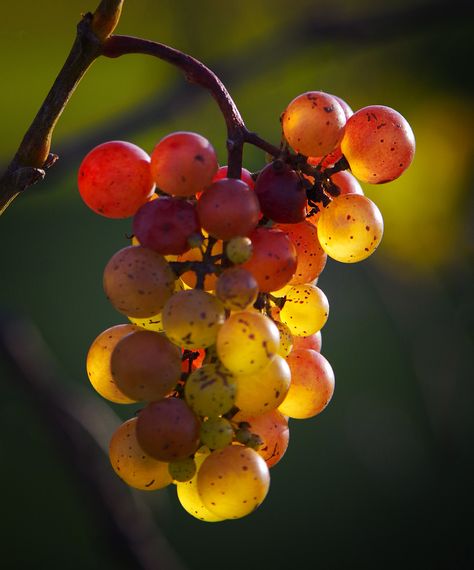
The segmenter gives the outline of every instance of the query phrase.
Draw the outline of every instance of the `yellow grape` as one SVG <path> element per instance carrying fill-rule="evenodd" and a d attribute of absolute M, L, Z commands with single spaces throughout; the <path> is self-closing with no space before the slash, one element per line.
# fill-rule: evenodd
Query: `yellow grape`
<path fill-rule="evenodd" d="M 188 348 L 205 348 L 215 343 L 218 331 L 225 319 L 225 314 L 223 305 L 216 297 L 204 291 L 197 289 L 176 292 L 167 302 L 162 313 L 164 330 L 169 339 L 176 344 Z"/>
<path fill-rule="evenodd" d="M 168 471 L 168 464 L 164 462 L 156 460 L 144 452 L 138 443 L 136 436 L 136 428 L 137 418 L 132 418 L 120 426 L 114 433 L 110 442 L 109 453 L 110 462 L 114 470 L 121 479 L 130 486 L 142 490 L 150 491 L 159 489 L 169 485 L 172 481 L 171 477 Z"/>
<path fill-rule="evenodd" d="M 315 286 L 310 284 L 294 286 L 288 293 L 286 297 L 286 301 L 279 315 L 280 320 L 288 326 L 292 334 L 296 336 L 308 336 L 314 334 L 323 327 L 327 320 L 329 311 L 329 304 L 326 296 L 322 290 Z"/>
<path fill-rule="evenodd" d="M 198 492 L 206 508 L 217 515 L 225 518 L 236 519 L 245 516 L 255 510 L 263 501 L 269 489 L 270 478 L 268 468 L 262 457 L 255 450 L 245 447 L 232 445 L 222 449 L 214 451 L 204 460 L 198 473 L 197 480 Z"/>
<path fill-rule="evenodd" d="M 296 349 L 286 358 L 291 370 L 292 379 L 290 389 L 285 399 L 279 408 L 280 412 L 292 418 L 301 419 L 309 418 L 319 414 L 327 405 L 333 396 L 335 379 L 333 371 L 328 361 L 319 353 L 311 349 Z"/>
<path fill-rule="evenodd" d="M 377 206 L 366 196 L 355 194 L 348 194 L 334 198 L 330 204 L 322 210 L 317 226 L 319 239 L 322 247 L 331 258 L 344 263 L 354 263 L 365 259 L 373 253 L 381 241 L 383 233 L 383 218 Z"/>
<path fill-rule="evenodd" d="M 197 479 L 201 465 L 209 454 L 209 450 L 207 453 L 201 453 L 197 452 L 195 456 L 195 461 L 197 470 L 195 475 L 190 481 L 183 483 L 177 483 L 177 493 L 178 499 L 183 508 L 192 516 L 202 521 L 209 522 L 219 522 L 225 520 L 225 518 L 219 516 L 208 510 L 204 505 L 197 489 Z"/>
<path fill-rule="evenodd" d="M 284 358 L 288 356 L 291 351 L 293 347 L 293 336 L 289 327 L 285 323 L 278 321 L 274 321 L 279 331 L 280 335 L 280 345 L 278 350 L 278 354 Z"/>
<path fill-rule="evenodd" d="M 233 407 L 237 390 L 236 380 L 230 372 L 223 367 L 221 363 L 214 364 L 206 364 L 192 372 L 188 378 L 185 385 L 185 397 L 188 404 L 198 416 L 214 418 L 226 413 Z"/>
<path fill-rule="evenodd" d="M 231 423 L 226 418 L 218 418 L 212 419 L 212 418 L 202 422 L 200 433 L 201 443 L 211 449 L 218 449 L 223 448 L 232 443 L 234 432 Z"/>
<path fill-rule="evenodd" d="M 231 315 L 222 326 L 217 336 L 217 353 L 224 366 L 234 374 L 252 374 L 264 369 L 270 362 L 277 352 L 279 347 L 279 332 L 273 321 L 261 314 L 256 312 L 243 311 Z"/>
<path fill-rule="evenodd" d="M 290 387 L 291 377 L 290 369 L 284 358 L 276 354 L 268 365 L 261 371 L 254 374 L 237 376 L 237 396 L 234 404 L 244 413 L 252 415 L 259 415 L 276 408 L 282 403 Z"/>
<path fill-rule="evenodd" d="M 157 313 L 159 314 L 149 317 L 142 318 L 132 317 L 128 317 L 129 321 L 134 324 L 142 328 L 156 332 L 163 332 L 162 313 Z"/>
<path fill-rule="evenodd" d="M 137 401 L 124 394 L 117 386 L 111 372 L 111 358 L 114 348 L 121 339 L 132 332 L 137 330 L 137 327 L 131 324 L 122 324 L 111 327 L 100 334 L 93 342 L 88 352 L 86 362 L 87 373 L 90 381 L 95 390 L 103 397 L 112 402 L 122 404 L 126 404 L 133 403 Z"/>

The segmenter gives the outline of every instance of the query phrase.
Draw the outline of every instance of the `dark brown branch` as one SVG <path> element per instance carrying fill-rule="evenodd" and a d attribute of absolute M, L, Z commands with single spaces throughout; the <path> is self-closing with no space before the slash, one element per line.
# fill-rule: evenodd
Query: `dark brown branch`
<path fill-rule="evenodd" d="M 113 30 L 119 18 L 123 0 L 102 0 L 95 13 L 86 13 L 78 24 L 76 38 L 64 65 L 24 137 L 15 156 L 0 180 L 0 215 L 20 192 L 43 178 L 46 169 L 54 163 L 54 155 L 50 155 L 51 137 L 57 122 L 80 80 L 93 62 L 101 54 L 103 42 Z"/>
<path fill-rule="evenodd" d="M 62 455 L 90 501 L 90 505 L 97 510 L 98 518 L 112 542 L 111 551 L 129 567 L 144 570 L 179 570 L 184 568 L 154 522 L 149 507 L 137 496 L 132 496 L 128 488 L 114 475 L 107 458 L 106 452 L 110 436 L 120 421 L 105 403 L 85 393 L 72 393 L 70 387 L 64 391 L 64 375 L 60 373 L 47 347 L 36 328 L 28 320 L 14 316 L 0 314 L 0 357 L 7 365 L 14 384 L 24 389 L 50 432 L 52 438 L 60 447 Z"/>

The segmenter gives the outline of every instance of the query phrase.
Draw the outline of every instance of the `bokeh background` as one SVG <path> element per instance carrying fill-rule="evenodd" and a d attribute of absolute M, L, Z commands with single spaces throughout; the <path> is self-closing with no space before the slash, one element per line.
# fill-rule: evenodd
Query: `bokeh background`
<path fill-rule="evenodd" d="M 270 495 L 258 511 L 246 519 L 212 525 L 193 520 L 180 507 L 172 489 L 150 494 L 130 493 L 128 525 L 134 532 L 144 524 L 156 568 L 218 569 L 474 568 L 472 532 L 474 424 L 473 276 L 474 146 L 472 7 L 470 1 L 388 0 L 243 0 L 231 3 L 214 0 L 126 0 L 118 32 L 159 40 L 191 53 L 217 70 L 230 89 L 249 127 L 276 144 L 279 140 L 279 114 L 296 94 L 316 88 L 340 95 L 355 109 L 372 103 L 396 107 L 410 122 L 417 138 L 417 154 L 411 169 L 397 182 L 365 189 L 383 211 L 385 236 L 376 256 L 353 267 L 330 262 L 319 282 L 331 301 L 331 316 L 323 332 L 323 352 L 336 370 L 336 393 L 330 406 L 318 417 L 302 422 L 291 420 L 291 443 L 285 459 L 273 469 Z M 35 332 L 8 336 L 19 358 L 26 354 L 30 373 L 42 377 L 81 415 L 104 445 L 117 416 L 130 417 L 137 409 L 103 404 L 88 384 L 84 364 L 87 348 L 99 332 L 124 320 L 108 305 L 100 286 L 103 267 L 113 252 L 125 245 L 130 222 L 101 219 L 82 205 L 74 181 L 81 158 L 96 144 L 111 139 L 127 139 L 150 151 L 161 137 L 174 130 L 194 130 L 209 138 L 225 164 L 225 129 L 214 102 L 167 65 L 143 56 L 129 56 L 116 60 L 98 60 L 81 83 L 56 128 L 53 149 L 61 159 L 43 183 L 26 191 L 0 218 L 0 307 L 7 320 L 18 314 L 35 324 L 54 362 L 54 373 Z M 89 476 L 98 469 L 111 489 L 117 484 L 105 458 L 85 433 L 83 451 L 61 431 L 68 421 L 56 417 L 43 394 L 26 387 L 21 374 L 2 351 L 0 359 L 0 477 L 1 499 L 0 564 L 3 568 L 140 569 L 114 530 L 113 517 L 103 505 Z M 1 112 L 0 164 L 7 164 L 68 53 L 81 12 L 96 8 L 93 0 L 25 0 L 21 3 L 3 2 L 0 24 Z M 246 149 L 246 167 L 256 171 L 265 160 L 260 150 Z"/>

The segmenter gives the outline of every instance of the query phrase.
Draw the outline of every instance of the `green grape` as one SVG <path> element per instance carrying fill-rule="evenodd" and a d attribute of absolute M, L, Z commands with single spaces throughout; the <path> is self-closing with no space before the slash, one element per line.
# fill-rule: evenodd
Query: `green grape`
<path fill-rule="evenodd" d="M 279 334 L 278 329 L 272 320 L 257 312 L 237 312 L 230 316 L 222 326 L 218 334 L 216 343 L 218 356 L 226 368 L 235 374 L 252 374 L 264 369 L 270 362 L 277 352 L 279 347 Z"/>
<path fill-rule="evenodd" d="M 235 264 L 240 264 L 244 263 L 249 260 L 252 255 L 253 250 L 252 245 L 250 238 L 246 237 L 234 237 L 227 243 L 226 248 L 226 254 L 229 260 L 230 261 Z"/>
<path fill-rule="evenodd" d="M 293 336 L 289 327 L 284 323 L 279 321 L 275 321 L 275 325 L 276 325 L 279 331 L 280 335 L 280 345 L 278 351 L 278 355 L 284 358 L 288 356 L 291 351 L 293 347 Z"/>
<path fill-rule="evenodd" d="M 141 490 L 150 491 L 159 489 L 171 484 L 171 477 L 168 472 L 168 464 L 157 460 L 149 455 L 142 449 L 137 440 L 136 433 L 137 418 L 132 418 L 120 426 L 115 432 L 110 442 L 109 453 L 110 462 L 114 470 L 121 479 L 130 486 Z"/>
<path fill-rule="evenodd" d="M 197 478 L 197 484 L 198 492 L 205 507 L 217 515 L 225 518 L 236 519 L 248 515 L 262 503 L 269 489 L 270 478 L 268 467 L 260 455 L 252 449 L 236 445 L 232 445 L 222 449 L 213 451 L 204 461 L 199 470 Z"/>
<path fill-rule="evenodd" d="M 218 516 L 207 509 L 204 505 L 199 495 L 197 488 L 197 479 L 201 465 L 209 454 L 209 450 L 200 453 L 198 449 L 195 456 L 195 461 L 197 470 L 195 475 L 190 481 L 183 483 L 177 483 L 177 493 L 178 499 L 183 508 L 192 516 L 202 521 L 209 522 L 219 522 L 225 520 L 225 518 Z"/>
<path fill-rule="evenodd" d="M 197 470 L 196 463 L 194 459 L 190 457 L 178 461 L 170 462 L 168 465 L 169 474 L 175 482 L 186 482 L 191 480 L 195 475 Z"/>
<path fill-rule="evenodd" d="M 216 287 L 216 295 L 222 302 L 225 308 L 230 310 L 237 311 L 244 310 L 252 306 L 256 300 L 258 295 L 258 285 L 255 279 L 251 273 L 240 267 L 235 267 L 224 270 L 217 280 Z"/>
<path fill-rule="evenodd" d="M 202 444 L 212 449 L 221 449 L 232 443 L 234 432 L 231 424 L 226 418 L 209 418 L 201 424 L 200 436 Z"/>
<path fill-rule="evenodd" d="M 290 369 L 285 359 L 278 355 L 275 355 L 269 364 L 261 371 L 254 374 L 237 376 L 237 394 L 235 405 L 242 411 L 247 414 L 256 415 L 262 414 L 278 407 L 283 401 L 290 387 L 291 377 Z"/>
<path fill-rule="evenodd" d="M 308 336 L 313 334 L 322 328 L 327 321 L 329 310 L 329 306 L 327 298 L 321 289 L 313 285 L 306 284 L 292 287 L 287 295 L 285 304 L 280 312 L 280 320 L 288 326 L 293 335 L 298 336 Z"/>
<path fill-rule="evenodd" d="M 233 407 L 236 393 L 236 381 L 232 374 L 219 363 L 215 364 L 207 364 L 197 369 L 191 373 L 186 382 L 185 389 L 185 397 L 188 404 L 199 416 L 213 418 L 226 413 Z"/>
<path fill-rule="evenodd" d="M 163 310 L 163 324 L 165 332 L 169 339 L 176 344 L 188 348 L 205 348 L 215 343 L 218 331 L 224 321 L 225 313 L 221 302 L 209 293 L 198 289 L 176 292 L 168 301 Z"/>
<path fill-rule="evenodd" d="M 373 253 L 380 243 L 383 232 L 383 218 L 377 206 L 366 196 L 355 194 L 348 194 L 335 197 L 330 204 L 322 210 L 318 223 L 318 235 L 322 247 L 331 258 L 344 263 L 354 263 L 365 259 Z"/>

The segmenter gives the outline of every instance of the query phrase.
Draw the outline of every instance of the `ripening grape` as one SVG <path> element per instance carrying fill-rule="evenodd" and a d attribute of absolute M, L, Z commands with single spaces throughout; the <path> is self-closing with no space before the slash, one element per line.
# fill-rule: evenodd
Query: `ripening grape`
<path fill-rule="evenodd" d="M 247 169 L 242 167 L 241 171 L 241 175 L 240 179 L 248 185 L 250 189 L 253 189 L 255 185 L 254 178 L 253 180 L 251 173 Z M 213 182 L 223 179 L 227 177 L 228 168 L 226 164 L 225 166 L 220 166 L 217 172 L 213 179 Z"/>
<path fill-rule="evenodd" d="M 169 462 L 187 458 L 195 452 L 199 444 L 199 437 L 200 423 L 196 415 L 183 400 L 176 398 L 167 398 L 154 402 L 152 402 L 140 411 L 137 422 L 137 440 L 146 453 L 159 460 Z"/>
<path fill-rule="evenodd" d="M 203 256 L 200 248 L 194 247 L 179 257 L 178 261 L 202 261 Z M 190 288 L 195 288 L 197 283 L 196 271 L 190 270 L 181 274 L 182 281 Z M 217 276 L 215 273 L 209 273 L 205 275 L 203 290 L 209 291 L 214 290 L 216 286 Z M 213 256 L 222 254 L 223 250 L 223 242 L 219 240 L 212 246 L 211 253 Z M 221 266 L 221 260 L 214 260 L 214 265 Z M 206 240 L 204 243 L 204 248 L 206 245 Z"/>
<path fill-rule="evenodd" d="M 209 449 L 206 453 L 196 453 L 195 460 L 197 471 L 193 478 L 189 481 L 185 483 L 177 483 L 177 494 L 179 502 L 186 511 L 194 517 L 202 521 L 209 522 L 218 522 L 226 519 L 209 511 L 204 505 L 199 495 L 197 488 L 197 479 L 200 467 L 209 454 Z"/>
<path fill-rule="evenodd" d="M 169 339 L 176 344 L 188 348 L 205 348 L 215 343 L 218 331 L 225 319 L 225 313 L 222 303 L 214 296 L 204 291 L 197 289 L 193 289 L 175 293 L 167 302 L 162 313 L 164 330 Z"/>
<path fill-rule="evenodd" d="M 288 326 L 293 335 L 298 336 L 308 336 L 316 332 L 322 328 L 327 321 L 329 310 L 329 304 L 326 296 L 322 290 L 315 286 L 310 284 L 293 286 L 287 294 L 285 304 L 280 312 L 280 320 Z"/>
<path fill-rule="evenodd" d="M 263 501 L 269 489 L 270 478 L 267 465 L 260 455 L 252 449 L 245 447 L 232 445 L 222 449 L 213 451 L 203 462 L 198 472 L 197 483 L 198 492 L 206 508 L 219 516 L 231 519 L 241 518 L 256 509 Z"/>
<path fill-rule="evenodd" d="M 350 166 L 352 172 L 360 181 L 377 184 L 388 182 L 398 178 L 409 166 L 413 160 L 415 149 L 415 140 L 413 132 L 409 124 L 403 116 L 395 110 L 388 107 L 377 105 L 372 105 L 359 110 L 348 120 L 341 146 L 343 152 Z"/>
<path fill-rule="evenodd" d="M 181 482 L 181 483 L 190 481 L 195 475 L 197 471 L 196 463 L 193 458 L 189 457 L 178 461 L 170 462 L 168 466 L 169 473 L 172 478 L 174 482 Z"/>
<path fill-rule="evenodd" d="M 114 348 L 111 359 L 111 372 L 116 384 L 123 393 L 137 401 L 149 401 L 158 400 L 169 394 L 175 387 L 181 376 L 181 351 L 162 334 L 156 332 L 144 330 L 135 330 L 120 340 Z"/>
<path fill-rule="evenodd" d="M 278 290 L 290 282 L 295 272 L 297 265 L 297 257 L 296 250 L 290 239 L 286 233 L 275 228 L 258 227 L 249 236 L 252 242 L 253 250 L 252 257 L 242 266 L 255 276 L 260 291 L 267 292 Z"/>
<path fill-rule="evenodd" d="M 150 158 L 147 153 L 137 146 L 128 142 L 118 141 L 112 141 L 101 144 L 89 152 L 82 162 L 78 174 L 78 181 L 79 191 L 84 202 L 95 212 L 109 218 L 126 218 L 135 214 L 139 207 L 147 201 L 153 193 L 154 185 L 150 172 Z"/>
<path fill-rule="evenodd" d="M 197 202 L 197 211 L 200 223 L 209 234 L 217 239 L 228 240 L 235 237 L 248 235 L 257 225 L 260 213 L 259 203 L 255 194 L 246 183 L 237 179 L 226 178 L 216 181 L 204 191 Z"/>
<path fill-rule="evenodd" d="M 216 287 L 216 295 L 222 302 L 225 308 L 234 311 L 244 310 L 252 306 L 256 301 L 258 294 L 258 283 L 250 272 L 241 267 L 233 267 L 223 271 L 217 280 Z"/>
<path fill-rule="evenodd" d="M 159 254 L 142 246 L 128 246 L 115 253 L 105 267 L 103 279 L 104 290 L 108 299 L 117 310 L 127 316 L 138 317 L 149 317 L 160 312 L 166 302 L 171 296 L 174 290 L 176 277 L 166 260 Z"/>
<path fill-rule="evenodd" d="M 236 264 L 240 264 L 244 263 L 249 260 L 252 254 L 253 250 L 251 239 L 247 237 L 235 237 L 228 242 L 226 246 L 226 254 L 230 262 Z"/>
<path fill-rule="evenodd" d="M 255 192 L 258 198 L 261 210 L 264 215 L 276 222 L 287 223 L 294 223 L 299 222 L 305 219 L 307 200 L 306 193 L 302 178 L 298 173 L 279 161 L 268 164 L 260 173 L 255 184 Z"/>
<path fill-rule="evenodd" d="M 216 346 L 218 355 L 225 367 L 235 375 L 252 374 L 264 369 L 277 353 L 279 346 L 279 332 L 273 321 L 260 313 L 246 311 L 232 314 L 225 322 L 218 333 Z"/>
<path fill-rule="evenodd" d="M 335 380 L 333 371 L 328 361 L 319 353 L 310 349 L 299 349 L 294 351 L 286 358 L 291 370 L 292 380 L 289 392 L 278 410 L 291 418 L 304 419 L 312 417 L 320 413 L 327 405 L 331 399 L 334 392 L 334 386 Z"/>
<path fill-rule="evenodd" d="M 269 411 L 278 407 L 284 399 L 290 387 L 291 377 L 290 369 L 284 358 L 276 354 L 269 364 L 262 370 L 253 374 L 236 376 L 237 388 L 237 395 L 235 401 L 235 405 L 244 413 L 251 415 L 259 415 Z"/>
<path fill-rule="evenodd" d="M 101 333 L 93 342 L 87 354 L 86 364 L 87 374 L 92 385 L 97 392 L 106 399 L 115 403 L 124 404 L 132 403 L 136 401 L 126 395 L 118 388 L 112 375 L 110 366 L 111 356 L 116 345 L 121 339 L 132 332 L 137 330 L 136 326 L 129 324 L 121 324 L 109 328 Z"/>
<path fill-rule="evenodd" d="M 294 344 L 293 349 L 311 349 L 317 352 L 321 352 L 322 343 L 322 339 L 321 330 L 311 335 L 305 337 L 299 336 L 294 336 Z"/>
<path fill-rule="evenodd" d="M 182 254 L 190 248 L 190 239 L 194 236 L 200 234 L 200 227 L 195 207 L 192 203 L 186 200 L 163 196 L 158 199 L 143 205 L 134 216 L 133 225 L 133 232 L 141 244 L 162 254 Z"/>
<path fill-rule="evenodd" d="M 340 262 L 351 263 L 357 262 L 365 259 L 373 253 L 380 243 L 383 233 L 383 218 L 377 206 L 367 197 L 355 194 L 347 194 L 333 199 L 331 203 L 322 211 L 318 222 L 318 235 L 322 247 L 330 257 Z"/>
<path fill-rule="evenodd" d="M 218 167 L 216 154 L 212 146 L 207 139 L 198 134 L 189 132 L 177 132 L 164 137 L 154 148 L 151 158 L 151 170 L 153 178 L 158 188 L 164 192 L 173 196 L 185 197 L 192 196 L 210 185 L 217 171 Z"/>
<path fill-rule="evenodd" d="M 278 228 L 285 232 L 289 237 L 295 247 L 297 254 L 297 265 L 295 273 L 289 284 L 294 285 L 308 283 L 312 281 L 321 274 L 326 264 L 327 256 L 319 243 L 317 230 L 314 225 L 305 220 L 297 224 L 279 224 Z"/>
<path fill-rule="evenodd" d="M 317 91 L 311 91 L 300 95 L 293 100 L 284 111 L 282 118 L 283 133 L 290 146 L 297 152 L 307 156 L 323 156 L 333 151 L 342 138 L 346 122 L 346 118 L 342 107 L 334 97 L 325 93 Z"/>
<path fill-rule="evenodd" d="M 237 386 L 236 380 L 232 374 L 223 367 L 221 363 L 206 364 L 192 372 L 188 378 L 185 385 L 185 397 L 186 401 L 196 414 L 203 417 L 215 418 L 229 411 L 233 406 L 235 401 Z"/>
<path fill-rule="evenodd" d="M 109 451 L 109 456 L 112 467 L 118 476 L 126 483 L 130 486 L 140 490 L 149 491 L 160 489 L 169 485 L 172 481 L 171 477 L 168 471 L 168 464 L 157 460 L 147 454 L 140 446 L 137 440 L 136 433 L 137 418 L 132 418 L 120 426 L 114 433 L 110 442 Z"/>
<path fill-rule="evenodd" d="M 141 318 L 133 317 L 128 317 L 131 323 L 142 328 L 156 332 L 163 332 L 162 315 L 159 313 L 150 317 Z"/>
<path fill-rule="evenodd" d="M 294 340 L 289 327 L 284 323 L 279 321 L 275 321 L 275 325 L 276 325 L 279 331 L 280 335 L 280 345 L 278 350 L 278 354 L 284 358 L 292 351 L 293 345 Z"/>
<path fill-rule="evenodd" d="M 200 433 L 201 443 L 211 449 L 221 449 L 231 444 L 234 436 L 234 431 L 230 422 L 230 421 L 224 418 L 209 418 L 201 424 L 201 429 Z"/>
<path fill-rule="evenodd" d="M 347 171 L 341 171 L 334 174 L 330 177 L 331 181 L 338 187 L 340 191 L 340 195 L 349 194 L 354 194 L 365 195 L 359 183 L 355 177 L 351 173 Z"/>
<path fill-rule="evenodd" d="M 233 418 L 233 421 L 238 424 L 242 422 L 249 424 L 248 430 L 258 435 L 263 442 L 256 451 L 265 461 L 269 469 L 279 462 L 287 450 L 289 441 L 289 430 L 287 417 L 283 415 L 280 411 L 275 409 L 263 414 L 256 416 L 252 416 L 239 411 Z"/>

